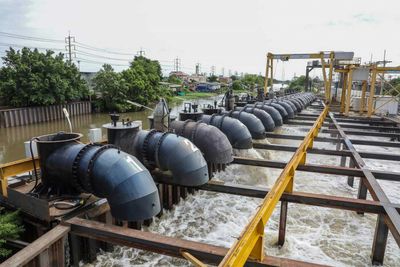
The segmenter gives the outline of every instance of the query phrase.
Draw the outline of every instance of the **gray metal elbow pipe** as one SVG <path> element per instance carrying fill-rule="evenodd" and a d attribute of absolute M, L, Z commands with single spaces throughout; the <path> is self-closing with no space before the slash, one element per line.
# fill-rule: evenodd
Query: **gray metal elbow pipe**
<path fill-rule="evenodd" d="M 188 120 L 186 121 L 175 121 L 171 122 L 170 127 L 175 133 L 184 137 L 188 139 L 196 145 L 200 150 L 203 154 L 205 159 L 208 163 L 219 164 L 227 164 L 233 161 L 233 155 L 232 146 L 229 141 L 226 135 L 217 128 L 217 127 L 200 122 L 201 121 L 196 122 Z"/>
<path fill-rule="evenodd" d="M 263 110 L 267 112 L 273 119 L 276 127 L 282 126 L 283 124 L 283 119 L 278 110 L 277 111 L 274 107 L 266 105 L 262 102 L 257 102 L 253 105 L 255 105 L 255 107 Z"/>
<path fill-rule="evenodd" d="M 114 217 L 121 220 L 134 221 L 148 219 L 159 213 L 161 209 L 158 192 L 152 177 L 146 168 L 134 157 L 121 151 L 117 148 L 109 145 L 87 145 L 77 142 L 81 135 L 73 133 L 59 133 L 39 137 L 37 142 L 42 172 L 42 191 L 47 193 L 53 191 L 60 194 L 73 193 L 91 193 L 98 197 L 106 198 L 110 206 L 111 212 Z"/>
<path fill-rule="evenodd" d="M 248 129 L 253 139 L 265 139 L 266 135 L 265 129 L 261 121 L 254 115 L 250 113 L 244 112 L 244 110 L 239 110 L 241 111 L 237 111 L 223 112 L 223 114 L 227 114 L 230 117 L 237 119 L 243 123 Z"/>
<path fill-rule="evenodd" d="M 279 101 L 287 104 L 291 107 L 291 108 L 295 116 L 298 112 L 297 109 L 297 108 L 293 103 L 285 98 L 284 98 Z"/>
<path fill-rule="evenodd" d="M 138 129 L 138 125 L 129 126 L 118 123 L 116 127 L 109 124 L 103 125 L 108 131 L 108 142 L 116 145 L 128 153 L 138 158 L 147 168 L 151 169 L 158 168 L 162 171 L 171 171 L 173 178 L 172 183 L 184 186 L 198 186 L 207 183 L 209 179 L 207 164 L 200 150 L 191 142 L 185 138 L 172 133 L 157 132 L 156 130 L 147 131 Z"/>
<path fill-rule="evenodd" d="M 285 102 L 281 101 L 278 101 L 273 103 L 277 103 L 275 104 L 282 106 L 286 111 L 288 115 L 288 119 L 294 119 L 295 115 L 295 114 L 291 106 Z"/>
<path fill-rule="evenodd" d="M 256 116 L 262 123 L 264 127 L 266 132 L 270 132 L 274 131 L 275 127 L 275 123 L 271 116 L 265 111 L 254 106 L 250 106 L 246 105 L 246 106 L 242 108 L 238 107 L 235 109 L 239 110 L 243 110 L 248 113 L 250 113 Z"/>
<path fill-rule="evenodd" d="M 277 110 L 280 114 L 283 120 L 283 122 L 287 122 L 289 118 L 288 114 L 285 108 L 275 102 L 269 102 L 271 103 L 266 103 L 270 106 L 271 106 Z"/>
<path fill-rule="evenodd" d="M 201 121 L 207 124 L 212 125 L 216 127 L 222 131 L 226 136 L 231 144 L 233 148 L 240 149 L 248 149 L 252 148 L 252 137 L 247 127 L 243 123 L 236 119 L 229 117 L 225 115 L 220 115 L 215 114 L 211 115 L 202 115 Z"/>

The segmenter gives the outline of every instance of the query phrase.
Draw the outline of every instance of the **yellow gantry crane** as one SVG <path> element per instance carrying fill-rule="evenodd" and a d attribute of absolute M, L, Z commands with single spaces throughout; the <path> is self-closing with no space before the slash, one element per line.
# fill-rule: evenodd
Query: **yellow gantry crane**
<path fill-rule="evenodd" d="M 341 69 L 336 69 L 335 72 L 342 73 L 342 90 L 340 104 L 340 112 L 347 116 L 349 115 L 350 108 L 351 102 L 351 94 L 353 87 L 353 82 L 356 81 L 361 82 L 361 98 L 360 107 L 358 111 L 360 114 L 367 113 L 367 117 L 371 117 L 375 112 L 375 111 L 393 100 L 390 99 L 378 107 L 374 107 L 375 88 L 377 81 L 378 75 L 385 82 L 383 74 L 387 72 L 400 72 L 400 67 L 379 67 L 375 64 L 363 66 L 350 65 L 345 68 Z M 386 95 L 389 95 L 395 92 L 395 96 L 399 96 L 400 92 L 398 88 L 392 87 L 388 92 L 387 90 Z M 369 96 L 366 95 L 368 88 L 368 84 L 370 85 L 369 90 Z"/>
<path fill-rule="evenodd" d="M 291 59 L 317 59 L 321 60 L 322 71 L 324 82 L 325 95 L 326 103 L 330 103 L 331 99 L 331 91 L 332 79 L 335 62 L 335 60 L 352 60 L 354 56 L 354 52 L 337 52 L 331 51 L 329 52 L 310 53 L 288 54 L 276 54 L 268 53 L 267 56 L 266 70 L 264 88 L 264 94 L 268 94 L 268 85 L 271 84 L 271 89 L 272 91 L 273 80 L 273 76 L 274 60 L 287 61 Z M 330 70 L 328 74 L 326 73 L 326 69 Z M 330 61 L 325 62 L 327 58 Z"/>

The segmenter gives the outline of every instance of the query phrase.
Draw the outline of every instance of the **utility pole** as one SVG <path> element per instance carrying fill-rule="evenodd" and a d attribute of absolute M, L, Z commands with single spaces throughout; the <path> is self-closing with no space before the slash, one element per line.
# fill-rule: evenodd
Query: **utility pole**
<path fill-rule="evenodd" d="M 145 52 L 142 48 L 142 46 L 138 52 L 137 51 L 137 56 L 142 57 L 145 55 Z"/>
<path fill-rule="evenodd" d="M 197 63 L 195 67 L 195 74 L 198 75 L 200 74 L 200 70 L 201 66 L 200 63 Z"/>
<path fill-rule="evenodd" d="M 75 37 L 72 37 L 69 32 L 68 36 L 65 38 L 66 48 L 66 49 L 68 53 L 69 64 L 73 63 L 72 62 L 72 49 L 76 50 L 75 49 L 75 45 L 72 45 L 71 42 L 75 42 Z"/>
<path fill-rule="evenodd" d="M 175 58 L 174 63 L 174 69 L 177 73 L 180 69 L 181 62 L 180 58 L 176 57 L 178 58 Z"/>

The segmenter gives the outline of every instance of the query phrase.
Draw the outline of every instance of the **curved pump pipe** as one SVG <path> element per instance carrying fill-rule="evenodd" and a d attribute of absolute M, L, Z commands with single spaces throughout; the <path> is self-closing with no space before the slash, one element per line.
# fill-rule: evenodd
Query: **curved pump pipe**
<path fill-rule="evenodd" d="M 226 136 L 231 144 L 233 148 L 240 149 L 248 149 L 252 148 L 252 137 L 247 127 L 242 123 L 239 120 L 231 118 L 226 115 L 214 114 L 212 115 L 204 115 L 201 117 L 201 121 L 209 125 L 213 125 L 223 132 Z"/>
<path fill-rule="evenodd" d="M 285 108 L 282 106 L 274 102 L 265 102 L 265 104 L 274 108 L 279 112 L 281 116 L 284 123 L 288 122 L 289 116 Z"/>
<path fill-rule="evenodd" d="M 177 134 L 189 139 L 192 142 L 202 151 L 205 159 L 208 163 L 217 164 L 227 164 L 233 161 L 233 154 L 232 147 L 226 135 L 217 128 L 211 125 L 208 125 L 199 121 L 197 122 L 187 120 L 185 121 L 175 121 L 170 124 L 170 128 Z"/>
<path fill-rule="evenodd" d="M 114 217 L 121 220 L 135 221 L 151 218 L 161 211 L 158 192 L 151 175 L 148 171 L 136 158 L 121 151 L 116 147 L 108 145 L 85 145 L 79 142 L 81 134 L 73 133 L 58 133 L 37 137 L 37 144 L 42 177 L 41 178 L 42 184 L 33 192 L 40 195 L 44 194 L 53 195 L 91 193 L 98 197 L 106 198 L 110 206 L 111 212 Z"/>
<path fill-rule="evenodd" d="M 265 111 L 261 109 L 251 106 L 246 105 L 243 108 L 239 107 L 234 108 L 237 110 L 243 110 L 248 113 L 250 113 L 256 116 L 262 123 L 264 127 L 266 132 L 270 132 L 274 131 L 275 127 L 275 123 L 271 116 Z"/>
<path fill-rule="evenodd" d="M 265 139 L 266 136 L 265 129 L 261 121 L 254 115 L 250 113 L 244 112 L 244 110 L 236 111 L 232 110 L 234 111 L 226 112 L 226 111 L 221 114 L 237 119 L 245 125 L 248 129 L 253 139 Z"/>
<path fill-rule="evenodd" d="M 283 107 L 286 111 L 288 115 L 288 119 L 294 119 L 295 115 L 293 108 L 287 103 L 282 101 L 281 101 L 277 100 L 279 101 L 274 101 L 272 102 Z"/>
<path fill-rule="evenodd" d="M 271 116 L 274 121 L 276 127 L 282 126 L 283 124 L 283 119 L 279 112 L 273 107 L 266 105 L 262 102 L 257 102 L 253 105 L 257 108 L 261 109 L 265 111 Z M 249 106 L 254 106 L 251 104 L 249 104 Z"/>
<path fill-rule="evenodd" d="M 102 125 L 108 130 L 108 142 L 119 147 L 124 151 L 136 157 L 147 167 L 151 169 L 158 168 L 162 171 L 171 171 L 174 184 L 185 186 L 198 186 L 207 183 L 209 179 L 207 164 L 200 150 L 192 143 L 188 139 L 175 135 L 177 134 L 159 132 L 155 130 L 148 131 L 144 130 L 139 130 L 139 125 L 135 124 L 123 125 L 125 124 L 115 122 L 115 125 L 111 124 Z"/>

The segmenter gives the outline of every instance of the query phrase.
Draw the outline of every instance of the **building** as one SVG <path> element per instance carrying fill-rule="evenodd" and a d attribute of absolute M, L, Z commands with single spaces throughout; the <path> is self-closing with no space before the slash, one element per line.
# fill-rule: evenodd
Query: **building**
<path fill-rule="evenodd" d="M 189 76 L 189 82 L 194 83 L 205 83 L 207 82 L 207 78 L 206 75 L 200 74 L 193 74 Z"/>
<path fill-rule="evenodd" d="M 185 82 L 189 82 L 189 75 L 181 71 L 174 71 L 170 72 L 169 76 L 175 76 L 179 78 L 180 79 Z"/>
<path fill-rule="evenodd" d="M 196 87 L 196 91 L 201 92 L 214 92 L 219 89 L 221 88 L 220 84 L 216 82 L 211 82 L 213 83 L 207 82 L 203 82 L 205 83 L 198 83 Z"/>

